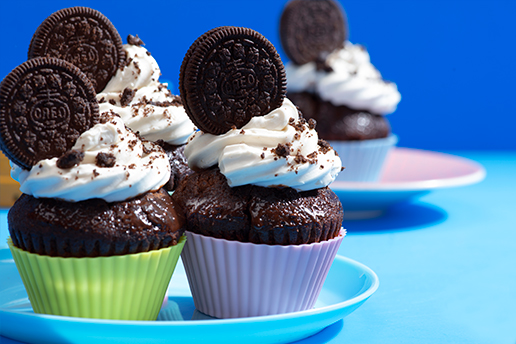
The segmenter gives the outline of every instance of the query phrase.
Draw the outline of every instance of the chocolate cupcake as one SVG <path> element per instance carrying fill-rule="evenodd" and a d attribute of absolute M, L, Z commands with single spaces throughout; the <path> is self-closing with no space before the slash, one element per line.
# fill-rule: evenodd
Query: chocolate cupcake
<path fill-rule="evenodd" d="M 394 112 L 401 98 L 395 84 L 382 79 L 381 75 L 370 62 L 369 54 L 363 46 L 351 44 L 347 39 L 347 26 L 344 13 L 339 4 L 332 0 L 315 1 L 311 0 L 292 0 L 285 6 L 280 23 L 280 35 L 282 44 L 291 61 L 286 66 L 288 82 L 288 95 L 300 108 L 304 115 L 317 121 L 319 134 L 324 139 L 329 141 L 345 162 L 346 171 L 339 175 L 339 180 L 350 181 L 375 181 L 379 179 L 383 164 L 389 151 L 397 143 L 397 137 L 391 133 L 391 128 L 385 115 Z"/>
<path fill-rule="evenodd" d="M 161 187 L 169 181 L 170 166 L 164 151 L 155 143 L 140 140 L 139 136 L 126 127 L 120 117 L 110 114 L 99 114 L 95 91 L 91 82 L 78 68 L 61 59 L 43 57 L 30 60 L 17 67 L 0 83 L 0 147 L 13 163 L 12 175 L 20 184 L 21 195 L 8 212 L 8 225 L 11 238 L 9 244 L 35 313 L 112 319 L 155 320 L 171 276 L 184 243 L 184 218 L 178 212 L 169 194 Z M 132 300 L 123 306 L 119 299 Z"/>
<path fill-rule="evenodd" d="M 313 306 L 329 267 L 344 235 L 341 229 L 343 213 L 340 201 L 328 187 L 341 169 L 340 159 L 326 142 L 318 139 L 314 121 L 306 121 L 291 101 L 285 98 L 286 86 L 284 67 L 274 47 L 265 37 L 250 29 L 234 27 L 221 27 L 208 32 L 195 41 L 186 55 L 181 68 L 180 89 L 187 113 L 200 129 L 188 141 L 184 151 L 189 165 L 195 172 L 181 182 L 172 197 L 185 213 L 188 242 L 182 255 L 196 308 L 202 312 L 218 318 L 239 317 L 275 314 L 307 309 Z M 288 266 L 291 259 L 300 263 L 296 267 Z"/>
<path fill-rule="evenodd" d="M 191 172 L 185 162 L 182 147 L 196 128 L 185 113 L 180 97 L 172 94 L 167 83 L 161 83 L 159 79 L 161 72 L 156 60 L 144 46 L 142 39 L 132 35 L 127 35 L 127 44 L 122 45 L 122 39 L 113 24 L 101 12 L 85 7 L 72 7 L 55 12 L 44 21 L 35 33 L 29 49 L 29 58 L 40 56 L 51 56 L 64 59 L 85 71 L 91 80 L 96 80 L 97 99 L 99 103 L 100 113 L 109 112 L 118 114 L 127 126 L 147 140 L 158 142 L 167 153 L 172 168 L 169 181 L 164 187 L 171 192 L 179 180 Z M 55 32 L 67 37 L 66 45 L 59 41 Z M 73 26 L 74 30 L 67 29 L 62 33 L 63 27 Z M 90 24 L 87 30 L 83 28 L 84 21 Z M 84 57 L 85 48 L 89 52 L 88 59 Z"/>

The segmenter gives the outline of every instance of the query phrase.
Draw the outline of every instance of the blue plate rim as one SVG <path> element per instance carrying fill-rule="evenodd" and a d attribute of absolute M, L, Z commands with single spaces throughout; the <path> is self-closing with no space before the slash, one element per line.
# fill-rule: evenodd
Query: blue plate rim
<path fill-rule="evenodd" d="M 219 319 L 199 320 L 183 322 L 167 321 L 153 321 L 155 322 L 143 321 L 109 320 L 80 318 L 40 314 L 34 314 L 16 310 L 0 308 L 0 313 L 13 314 L 19 314 L 25 316 L 46 319 L 58 322 L 70 322 L 93 324 L 100 325 L 132 326 L 137 325 L 156 327 L 169 326 L 173 327 L 180 326 L 200 326 L 198 325 L 213 326 L 238 324 L 249 323 L 266 322 L 278 320 L 287 320 L 300 317 L 313 316 L 324 313 L 328 313 L 360 303 L 368 299 L 379 287 L 379 281 L 378 277 L 374 271 L 365 265 L 359 262 L 341 255 L 337 255 L 334 262 L 339 261 L 343 264 L 351 265 L 361 270 L 362 275 L 366 274 L 371 281 L 371 285 L 368 288 L 352 298 L 334 304 L 303 311 L 283 314 L 231 319 Z M 1 251 L 9 249 L 0 247 L 0 256 L 2 256 Z"/>

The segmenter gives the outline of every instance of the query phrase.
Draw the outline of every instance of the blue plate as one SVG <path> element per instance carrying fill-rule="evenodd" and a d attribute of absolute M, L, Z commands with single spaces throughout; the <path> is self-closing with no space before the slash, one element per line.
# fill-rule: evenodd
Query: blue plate
<path fill-rule="evenodd" d="M 123 343 L 200 343 L 204 342 L 229 344 L 230 343 L 286 343 L 305 338 L 315 334 L 351 313 L 370 297 L 378 289 L 379 282 L 375 272 L 362 264 L 341 256 L 337 256 L 332 266 L 314 309 L 305 311 L 279 315 L 233 319 L 217 319 L 211 318 L 195 310 L 182 264 L 178 264 L 169 288 L 169 296 L 160 313 L 158 321 L 118 321 L 77 318 L 34 314 L 13 260 L 8 249 L 0 249 L 0 335 L 27 343 L 100 343 L 117 341 Z"/>

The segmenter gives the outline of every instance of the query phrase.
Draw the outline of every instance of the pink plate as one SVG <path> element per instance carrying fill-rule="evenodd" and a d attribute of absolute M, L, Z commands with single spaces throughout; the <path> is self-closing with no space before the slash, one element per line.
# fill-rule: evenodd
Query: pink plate
<path fill-rule="evenodd" d="M 336 180 L 330 186 L 339 197 L 343 205 L 346 218 L 369 218 L 381 215 L 389 206 L 427 193 L 434 189 L 441 188 L 462 186 L 477 183 L 484 179 L 486 174 L 485 170 L 480 164 L 465 158 L 442 153 L 406 148 L 393 148 L 388 156 L 385 169 L 379 182 L 348 182 Z"/>

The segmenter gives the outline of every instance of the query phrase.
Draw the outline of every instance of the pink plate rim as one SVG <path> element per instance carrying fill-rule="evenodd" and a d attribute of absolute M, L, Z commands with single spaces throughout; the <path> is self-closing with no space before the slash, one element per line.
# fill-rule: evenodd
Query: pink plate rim
<path fill-rule="evenodd" d="M 445 153 L 409 148 L 397 147 L 392 149 L 387 159 L 385 170 L 380 181 L 374 182 L 359 182 L 339 181 L 338 179 L 331 184 L 330 188 L 337 191 L 384 191 L 388 192 L 397 191 L 418 191 L 469 185 L 477 183 L 483 180 L 486 176 L 486 172 L 483 166 L 476 162 L 469 159 Z M 426 177 L 418 179 L 412 175 L 412 178 L 416 180 L 404 179 L 395 180 L 396 173 L 403 174 L 400 170 L 401 165 L 396 163 L 404 160 L 402 159 L 412 159 L 419 163 L 412 167 L 416 170 L 412 173 L 424 172 Z M 437 165 L 448 170 L 449 175 L 443 176 L 443 170 L 438 170 Z M 422 166 L 421 161 L 424 165 L 428 162 L 428 166 Z M 429 169 L 422 170 L 426 167 Z"/>

